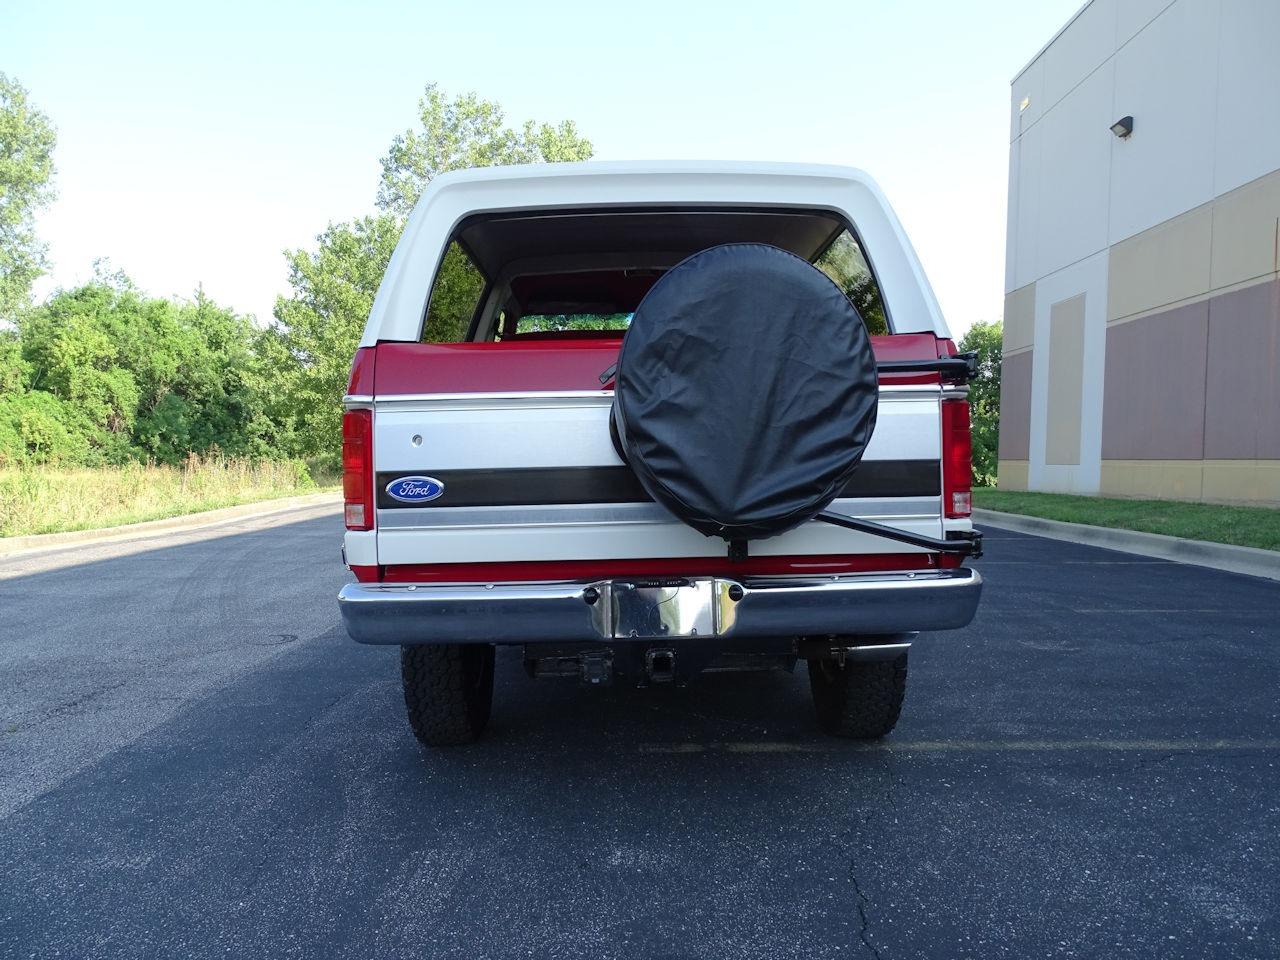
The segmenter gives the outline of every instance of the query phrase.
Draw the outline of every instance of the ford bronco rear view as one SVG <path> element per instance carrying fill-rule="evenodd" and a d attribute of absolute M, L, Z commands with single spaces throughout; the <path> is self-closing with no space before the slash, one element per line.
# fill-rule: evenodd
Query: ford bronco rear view
<path fill-rule="evenodd" d="M 357 642 L 400 645 L 405 700 L 414 734 L 428 746 L 468 742 L 482 733 L 491 712 L 496 644 L 519 646 L 531 677 L 571 677 L 590 683 L 686 683 L 706 669 L 791 669 L 804 658 L 820 726 L 835 735 L 871 740 L 894 729 L 905 693 L 909 649 L 916 632 L 964 627 L 976 613 L 982 578 L 962 563 L 982 548 L 970 518 L 970 442 L 967 388 L 973 358 L 957 355 L 923 272 L 893 213 L 870 178 L 852 169 L 758 164 L 586 164 L 479 169 L 437 178 L 419 201 L 386 272 L 353 364 L 343 420 L 344 557 L 356 578 L 338 596 L 347 631 Z"/>

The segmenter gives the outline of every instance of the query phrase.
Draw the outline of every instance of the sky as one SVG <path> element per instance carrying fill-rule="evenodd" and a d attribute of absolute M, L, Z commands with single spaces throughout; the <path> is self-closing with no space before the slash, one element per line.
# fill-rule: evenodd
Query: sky
<path fill-rule="evenodd" d="M 597 159 L 732 159 L 835 163 L 861 167 L 878 180 L 912 239 L 954 334 L 1002 314 L 1010 80 L 1075 12 L 1081 0 L 847 0 L 831 2 L 512 2 L 223 2 L 212 4 L 0 1 L 0 70 L 18 79 L 58 129 L 56 202 L 37 222 L 53 264 L 36 295 L 89 280 L 100 257 L 151 294 L 190 296 L 199 286 L 214 299 L 268 323 L 276 295 L 289 292 L 284 250 L 310 247 L 325 225 L 373 211 L 382 157 L 394 136 L 415 123 L 417 102 L 427 82 L 499 102 L 511 123 L 572 119 L 594 144 Z"/>

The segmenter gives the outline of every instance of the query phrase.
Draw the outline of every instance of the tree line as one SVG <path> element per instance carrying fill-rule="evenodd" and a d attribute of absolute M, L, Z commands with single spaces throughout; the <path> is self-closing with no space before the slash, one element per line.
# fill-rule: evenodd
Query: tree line
<path fill-rule="evenodd" d="M 101 266 L 86 285 L 57 291 L 39 306 L 31 303 L 31 286 L 48 264 L 33 217 L 53 200 L 55 129 L 16 81 L 0 73 L 0 464 L 116 464 L 134 461 L 180 462 L 189 455 L 217 453 L 255 459 L 304 459 L 326 468 L 337 464 L 341 412 L 336 400 L 344 391 L 350 362 L 381 279 L 410 213 L 427 184 L 446 171 L 479 166 L 590 159 L 594 148 L 570 121 L 509 126 L 500 105 L 471 93 L 451 97 L 433 83 L 420 98 L 415 124 L 394 138 L 382 160 L 374 214 L 329 225 L 312 247 L 285 251 L 291 293 L 277 298 L 271 321 L 263 326 L 197 290 L 189 300 L 147 296 L 124 275 Z M 975 324 L 961 347 L 980 350 L 982 374 L 973 389 L 975 472 L 979 481 L 994 482 L 999 399 L 1000 324 Z M 447 251 L 426 324 L 426 339 L 450 339 L 457 318 L 474 304 L 480 279 L 458 249 Z M 871 323 L 884 324 L 874 291 L 843 285 Z"/>
<path fill-rule="evenodd" d="M 428 183 L 441 173 L 466 167 L 589 159 L 593 148 L 570 121 L 509 126 L 499 105 L 470 93 L 452 97 L 430 84 L 420 99 L 416 124 L 395 137 L 383 159 L 375 214 L 329 225 L 312 248 L 286 250 L 291 293 L 277 298 L 271 321 L 263 326 L 197 290 L 189 300 L 147 296 L 122 274 L 100 266 L 87 284 L 57 291 L 38 306 L 31 303 L 31 286 L 47 266 L 46 251 L 35 232 L 35 215 L 52 201 L 56 130 L 19 83 L 0 72 L 0 465 L 51 463 L 101 465 L 141 461 L 177 463 L 189 456 L 215 453 L 257 459 L 305 459 L 330 468 L 338 459 L 341 413 L 336 399 L 344 392 L 349 365 L 380 282 L 410 212 Z M 426 334 L 442 334 L 459 303 L 473 303 L 477 276 L 457 253 L 446 257 Z"/>

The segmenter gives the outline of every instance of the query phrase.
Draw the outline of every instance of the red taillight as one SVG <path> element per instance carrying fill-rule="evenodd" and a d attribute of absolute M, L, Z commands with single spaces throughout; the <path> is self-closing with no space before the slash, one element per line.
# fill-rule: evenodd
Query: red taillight
<path fill-rule="evenodd" d="M 969 518 L 972 508 L 972 449 L 969 401 L 956 399 L 942 401 L 942 438 L 944 515 L 948 518 Z"/>
<path fill-rule="evenodd" d="M 342 441 L 343 482 L 345 523 L 348 530 L 369 530 L 373 529 L 374 511 L 373 497 L 374 487 L 372 447 L 372 411 L 365 409 L 348 410 L 343 416 Z"/>

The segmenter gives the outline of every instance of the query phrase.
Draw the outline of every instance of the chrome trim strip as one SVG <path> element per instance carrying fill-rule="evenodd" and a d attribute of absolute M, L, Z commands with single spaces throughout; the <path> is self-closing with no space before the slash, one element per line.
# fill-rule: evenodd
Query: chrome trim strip
<path fill-rule="evenodd" d="M 435 507 L 428 510 L 404 509 L 378 509 L 377 526 L 382 529 L 429 530 L 440 528 L 501 526 L 510 527 L 554 526 L 607 523 L 630 524 L 672 523 L 678 520 L 657 503 L 614 503 L 499 506 Z M 882 520 L 939 520 L 939 498 L 934 496 L 886 499 L 869 499 L 845 498 L 834 501 L 829 509 L 845 515 Z"/>
<path fill-rule="evenodd" d="M 343 396 L 342 404 L 345 409 L 371 408 L 375 402 L 373 395 L 354 395 L 348 394 Z"/>
<path fill-rule="evenodd" d="M 379 404 L 397 405 L 412 402 L 451 403 L 460 401 L 487 404 L 514 401 L 540 400 L 549 401 L 583 401 L 612 402 L 613 391 L 597 390 L 581 391 L 522 391 L 500 392 L 447 393 L 393 394 L 376 396 L 375 401 Z"/>
<path fill-rule="evenodd" d="M 879 387 L 879 395 L 881 399 L 918 399 L 922 396 L 937 396 L 942 388 L 937 384 L 900 384 L 902 385 L 883 386 Z"/>
<path fill-rule="evenodd" d="M 932 572 L 890 572 L 815 579 L 808 577 L 730 579 L 708 578 L 689 582 L 689 595 L 682 599 L 681 623 L 715 624 L 715 636 L 728 638 L 883 634 L 960 628 L 972 621 L 982 592 L 982 578 L 975 570 L 961 569 Z M 410 584 L 350 583 L 343 587 L 337 600 L 347 629 L 353 640 L 371 644 L 522 643 L 626 640 L 632 627 L 620 638 L 614 604 L 636 590 L 633 581 L 605 581 L 592 583 Z M 714 603 L 715 609 L 702 610 L 697 603 Z"/>
<path fill-rule="evenodd" d="M 895 659 L 903 654 L 908 653 L 912 644 L 909 640 L 897 643 L 871 644 L 841 648 L 845 659 L 861 662 L 875 662 Z"/>
<path fill-rule="evenodd" d="M 421 404 L 428 404 L 435 408 L 468 407 L 472 406 L 499 407 L 516 402 L 525 407 L 531 402 L 553 405 L 590 406 L 611 404 L 614 393 L 610 391 L 530 391 L 516 392 L 392 394 L 354 398 L 362 402 L 371 401 L 381 408 L 405 409 Z M 938 396 L 942 389 L 936 384 L 908 384 L 881 388 L 880 397 L 881 401 L 900 399 L 918 399 L 922 396 Z"/>

